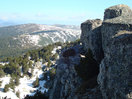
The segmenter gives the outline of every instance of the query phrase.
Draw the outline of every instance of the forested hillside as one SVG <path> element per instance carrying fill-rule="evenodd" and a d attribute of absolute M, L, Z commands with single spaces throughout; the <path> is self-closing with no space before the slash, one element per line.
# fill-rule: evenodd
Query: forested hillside
<path fill-rule="evenodd" d="M 32 24 L 21 24 L 23 25 L 10 26 L 4 27 L 0 27 L 0 58 L 11 56 L 16 56 L 28 51 L 29 50 L 38 48 L 42 48 L 44 46 L 58 42 L 62 42 L 63 43 L 69 41 L 74 41 L 80 37 L 80 31 L 79 26 L 75 26 L 61 25 L 50 25 Z"/>
<path fill-rule="evenodd" d="M 68 42 L 63 44 L 60 42 L 49 45 L 39 49 L 33 50 L 27 52 L 23 55 L 16 57 L 8 57 L 1 60 L 0 65 L 0 86 L 1 90 L 0 91 L 1 97 L 6 97 L 6 96 L 10 98 L 10 97 L 15 99 L 18 97 L 24 98 L 27 95 L 33 95 L 36 93 L 42 95 L 40 94 L 48 91 L 48 90 L 44 85 L 46 81 L 46 80 L 50 79 L 55 75 L 56 69 L 56 60 L 59 59 L 59 54 L 62 49 L 72 46 L 79 43 L 79 40 L 77 40 L 77 41 L 69 43 Z M 11 97 L 7 95 L 10 93 L 12 93 Z M 48 71 L 48 75 L 47 73 Z M 23 82 L 24 81 L 26 82 Z M 40 91 L 37 91 L 38 90 Z"/>

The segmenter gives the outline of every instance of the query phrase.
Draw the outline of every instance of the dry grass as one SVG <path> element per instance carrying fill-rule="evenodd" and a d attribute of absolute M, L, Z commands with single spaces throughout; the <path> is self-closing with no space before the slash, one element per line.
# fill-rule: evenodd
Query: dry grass
<path fill-rule="evenodd" d="M 129 31 L 124 30 L 120 31 L 116 34 L 113 36 L 111 37 L 113 38 L 117 37 L 121 35 L 128 34 L 132 34 L 132 31 Z"/>

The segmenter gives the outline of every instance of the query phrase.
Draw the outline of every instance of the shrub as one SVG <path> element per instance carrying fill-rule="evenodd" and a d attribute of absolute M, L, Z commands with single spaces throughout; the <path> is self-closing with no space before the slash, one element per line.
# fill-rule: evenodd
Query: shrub
<path fill-rule="evenodd" d="M 10 79 L 9 87 L 14 90 L 15 86 L 14 79 Z"/>
<path fill-rule="evenodd" d="M 48 58 L 48 62 L 47 66 L 50 67 L 52 63 L 51 62 Z"/>
<path fill-rule="evenodd" d="M 3 70 L 1 68 L 0 71 L 0 77 L 6 76 L 5 75 L 5 74 Z"/>
<path fill-rule="evenodd" d="M 2 82 L 1 80 L 0 83 L 0 87 L 2 83 Z"/>
<path fill-rule="evenodd" d="M 53 67 L 50 71 L 50 78 L 53 79 L 56 73 L 56 69 L 54 68 Z"/>
<path fill-rule="evenodd" d="M 17 90 L 16 95 L 19 99 L 20 97 L 20 92 L 18 91 Z"/>
<path fill-rule="evenodd" d="M 58 55 L 56 52 L 52 57 L 54 61 L 55 60 L 56 60 Z"/>
<path fill-rule="evenodd" d="M 3 91 L 5 92 L 9 91 L 9 84 L 6 84 Z"/>
<path fill-rule="evenodd" d="M 17 77 L 16 76 L 15 81 L 16 86 L 18 86 L 20 82 L 19 81 L 19 77 Z"/>
<path fill-rule="evenodd" d="M 57 42 L 53 44 L 57 46 L 62 46 L 62 43 L 61 42 Z"/>
<path fill-rule="evenodd" d="M 33 87 L 35 88 L 39 86 L 39 78 L 37 77 L 35 81 L 33 83 Z"/>
<path fill-rule="evenodd" d="M 27 73 L 29 69 L 29 68 L 27 64 L 26 64 L 22 66 L 22 70 L 24 74 L 28 74 Z"/>

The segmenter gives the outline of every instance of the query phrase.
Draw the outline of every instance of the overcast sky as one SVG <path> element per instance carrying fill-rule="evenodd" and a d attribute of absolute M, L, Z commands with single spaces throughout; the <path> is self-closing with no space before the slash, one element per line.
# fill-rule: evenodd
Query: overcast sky
<path fill-rule="evenodd" d="M 103 14 L 105 9 L 111 6 L 118 4 L 126 4 L 132 8 L 132 0 L 0 0 L 1 5 L 0 6 L 0 20 L 2 21 L 18 23 L 30 23 L 49 24 L 64 24 L 79 25 L 84 21 L 88 19 L 92 19 L 99 18 L 103 19 Z"/>

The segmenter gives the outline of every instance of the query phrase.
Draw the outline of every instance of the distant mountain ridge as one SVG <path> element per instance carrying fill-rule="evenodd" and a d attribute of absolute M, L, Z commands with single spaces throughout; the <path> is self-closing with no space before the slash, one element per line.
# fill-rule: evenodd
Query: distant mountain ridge
<path fill-rule="evenodd" d="M 0 56 L 3 56 L 3 50 L 6 51 L 3 49 L 8 49 L 12 50 L 13 47 L 13 50 L 17 50 L 14 48 L 23 49 L 28 49 L 40 47 L 57 42 L 64 42 L 71 41 L 75 41 L 75 40 L 80 38 L 80 34 L 81 34 L 79 26 L 69 25 L 51 25 L 33 24 L 23 24 L 19 25 L 9 26 L 4 27 L 0 27 L 0 48 Z M 4 45 L 3 43 L 4 41 Z M 2 47 L 3 46 L 5 47 Z"/>

